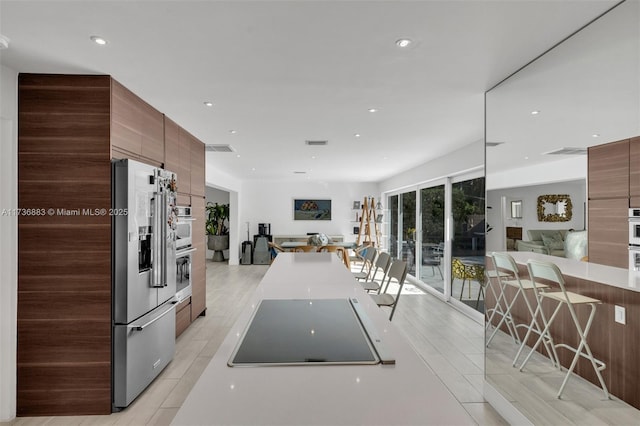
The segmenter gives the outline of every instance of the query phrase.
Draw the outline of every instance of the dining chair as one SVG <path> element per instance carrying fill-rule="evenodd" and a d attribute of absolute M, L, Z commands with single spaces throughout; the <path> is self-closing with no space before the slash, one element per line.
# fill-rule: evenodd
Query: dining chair
<path fill-rule="evenodd" d="M 550 291 L 542 292 L 534 285 L 534 291 L 541 306 L 544 299 L 556 304 L 555 310 L 547 320 L 543 309 L 538 309 L 544 327 L 539 337 L 520 367 L 521 372 L 541 342 L 547 337 L 551 341 L 550 329 L 560 310 L 564 307 L 568 310 L 579 341 L 578 347 L 575 348 L 565 343 L 553 344 L 554 348 L 565 348 L 575 354 L 564 378 L 556 397 L 560 398 L 580 356 L 588 359 L 595 372 L 606 399 L 609 399 L 609 393 L 601 373 L 606 367 L 605 363 L 594 357 L 587 341 L 587 337 L 595 317 L 596 305 L 603 304 L 600 300 L 566 290 L 565 283 L 562 273 L 554 263 L 534 260 L 528 260 L 527 266 L 531 280 L 535 282 L 543 280 L 556 284 L 561 291 Z M 576 312 L 576 306 L 585 305 L 591 308 L 588 318 L 584 326 L 581 325 Z M 569 329 L 570 322 L 563 325 L 566 333 Z M 557 367 L 561 368 L 559 362 Z"/>
<path fill-rule="evenodd" d="M 394 260 L 389 268 L 387 275 L 387 281 L 384 290 L 381 294 L 375 294 L 369 295 L 379 307 L 392 307 L 389 319 L 391 321 L 395 312 L 407 274 L 407 262 L 400 260 Z M 395 280 L 398 286 L 397 293 L 394 295 L 387 293 L 390 284 L 392 280 Z"/>
<path fill-rule="evenodd" d="M 319 247 L 320 246 L 310 245 L 305 245 L 303 246 L 299 246 L 294 248 L 294 252 L 317 252 Z"/>
<path fill-rule="evenodd" d="M 348 269 L 350 268 L 349 262 L 349 258 L 347 252 L 347 251 L 344 247 L 333 245 L 324 245 L 319 248 L 317 252 L 326 252 L 335 253 L 339 259 L 343 262 Z"/>
<path fill-rule="evenodd" d="M 541 291 L 549 290 L 549 285 L 532 281 L 528 279 L 521 279 L 519 273 L 517 265 L 512 256 L 506 253 L 493 252 L 491 256 L 495 272 L 500 275 L 499 284 L 499 294 L 495 305 L 502 307 L 502 301 L 505 307 L 503 312 L 494 311 L 487 321 L 489 327 L 496 313 L 500 314 L 501 318 L 493 332 L 487 340 L 486 344 L 487 348 L 504 322 L 519 348 L 511 365 L 515 367 L 522 351 L 533 332 L 539 336 L 543 333 L 538 319 L 541 306 L 533 293 L 534 287 Z M 516 323 L 510 313 L 520 296 L 524 301 L 531 319 L 528 323 Z M 542 340 L 552 365 L 556 366 L 558 362 L 558 357 L 552 340 L 549 335 Z M 515 289 L 515 293 L 509 300 L 506 290 L 507 286 Z M 520 339 L 517 328 L 522 328 L 526 330 L 524 338 Z"/>
<path fill-rule="evenodd" d="M 462 285 L 460 293 L 459 300 L 462 300 L 463 292 L 467 281 L 469 281 L 469 298 L 471 293 L 471 281 L 477 281 L 480 285 L 476 302 L 476 309 L 477 309 L 481 295 L 484 299 L 485 274 L 483 265 L 466 265 L 458 258 L 453 257 L 452 260 L 452 284 L 454 279 L 462 279 Z"/>
<path fill-rule="evenodd" d="M 389 268 L 391 264 L 391 255 L 385 252 L 380 252 L 377 257 L 375 264 L 375 268 L 369 279 L 362 282 L 361 283 L 364 289 L 368 292 L 375 291 L 379 294 L 383 284 L 386 278 Z M 376 277 L 379 273 L 383 273 L 380 282 L 376 281 Z"/>
<path fill-rule="evenodd" d="M 349 255 L 350 264 L 356 263 L 360 263 L 364 262 L 364 256 L 363 254 L 367 248 L 371 246 L 370 244 L 366 243 L 351 249 L 353 251 L 353 255 Z"/>
<path fill-rule="evenodd" d="M 373 264 L 375 259 L 377 255 L 377 251 L 374 246 L 370 246 L 366 248 L 363 257 L 363 263 L 361 271 L 357 272 L 353 272 L 354 277 L 359 280 L 367 280 L 373 268 Z"/>

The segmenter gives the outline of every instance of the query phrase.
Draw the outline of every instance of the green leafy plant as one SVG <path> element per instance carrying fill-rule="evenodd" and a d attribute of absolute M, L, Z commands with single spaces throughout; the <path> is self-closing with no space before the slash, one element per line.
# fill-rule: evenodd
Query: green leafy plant
<path fill-rule="evenodd" d="M 225 223 L 229 217 L 229 204 L 209 203 L 205 207 L 207 214 L 205 223 L 207 235 L 228 235 L 228 229 Z"/>

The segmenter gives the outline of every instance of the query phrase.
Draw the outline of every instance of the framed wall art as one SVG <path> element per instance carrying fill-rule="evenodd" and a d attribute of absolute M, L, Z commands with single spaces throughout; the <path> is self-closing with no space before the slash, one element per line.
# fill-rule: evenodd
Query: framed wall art
<path fill-rule="evenodd" d="M 294 201 L 294 220 L 331 220 L 331 199 L 310 199 L 296 198 Z"/>

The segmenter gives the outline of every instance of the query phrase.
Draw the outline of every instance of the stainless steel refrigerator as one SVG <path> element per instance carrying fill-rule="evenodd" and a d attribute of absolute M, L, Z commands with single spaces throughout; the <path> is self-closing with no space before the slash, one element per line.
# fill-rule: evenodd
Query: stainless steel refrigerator
<path fill-rule="evenodd" d="M 112 220 L 114 230 L 112 251 L 113 307 L 113 410 L 117 411 L 129 405 L 155 378 L 173 358 L 175 349 L 176 239 L 176 174 L 132 160 L 119 160 L 112 163 Z"/>

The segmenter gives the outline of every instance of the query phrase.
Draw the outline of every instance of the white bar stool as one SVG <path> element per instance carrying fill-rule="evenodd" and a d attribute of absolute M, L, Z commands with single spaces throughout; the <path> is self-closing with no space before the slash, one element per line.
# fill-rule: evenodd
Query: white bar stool
<path fill-rule="evenodd" d="M 608 389 L 600 372 L 606 368 L 606 363 L 594 358 L 587 341 L 587 336 L 594 319 L 597 305 L 602 303 L 602 301 L 575 293 L 566 291 L 564 279 L 558 267 L 554 263 L 532 260 L 528 260 L 527 265 L 531 279 L 535 282 L 542 279 L 557 283 L 561 291 L 551 292 L 540 292 L 534 287 L 538 302 L 541 306 L 543 298 L 558 303 L 548 322 L 540 308 L 539 311 L 544 327 L 540 336 L 520 367 L 521 372 L 533 353 L 546 335 L 550 338 L 549 331 L 554 320 L 562 307 L 566 306 L 569 311 L 580 340 L 578 348 L 574 348 L 564 343 L 554 345 L 554 347 L 563 347 L 575 353 L 574 357 L 556 397 L 560 398 L 571 374 L 575 367 L 580 356 L 589 360 L 597 376 L 606 399 L 609 399 Z M 588 305 L 592 308 L 584 329 L 580 324 L 573 305 Z"/>
<path fill-rule="evenodd" d="M 504 321 L 511 321 L 515 331 L 519 327 L 526 329 L 526 333 L 523 339 L 519 340 L 519 348 L 512 363 L 514 367 L 531 334 L 535 333 L 540 336 L 542 331 L 537 318 L 540 311 L 540 304 L 537 302 L 538 298 L 534 293 L 535 309 L 533 307 L 530 298 L 527 294 L 534 290 L 546 291 L 550 287 L 545 284 L 536 283 L 530 280 L 520 278 L 517 265 L 513 257 L 508 254 L 504 253 L 493 252 L 491 255 L 496 273 L 501 275 L 500 281 L 503 300 L 507 303 L 506 295 L 504 289 L 508 286 L 516 288 L 516 293 L 508 304 L 502 319 L 488 340 L 486 345 L 488 346 Z M 511 311 L 516 301 L 521 294 L 528 311 L 531 319 L 529 323 L 515 324 L 511 315 Z M 557 366 L 557 355 L 552 341 L 549 337 L 542 340 L 552 365 Z M 516 336 L 519 336 L 516 331 Z"/>

